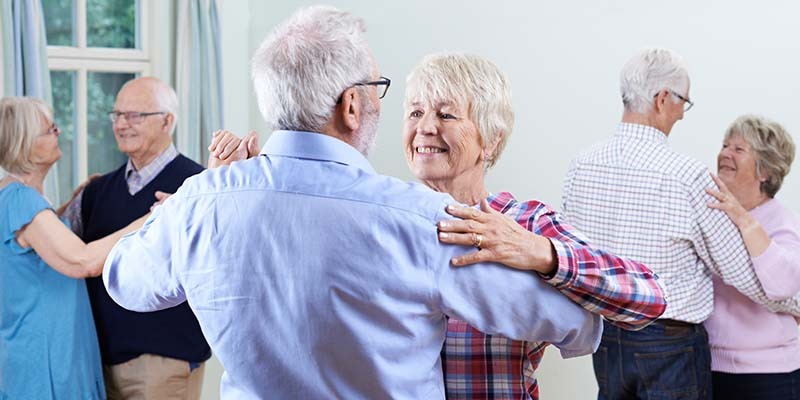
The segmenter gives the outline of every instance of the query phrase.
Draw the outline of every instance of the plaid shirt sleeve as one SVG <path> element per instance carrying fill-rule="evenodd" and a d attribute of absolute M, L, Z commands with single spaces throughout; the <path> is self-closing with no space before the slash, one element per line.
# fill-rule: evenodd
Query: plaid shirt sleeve
<path fill-rule="evenodd" d="M 585 238 L 575 228 L 564 222 L 562 217 L 553 209 L 538 201 L 517 202 L 509 192 L 490 197 L 490 205 L 495 209 L 513 218 L 522 226 L 532 232 L 550 239 L 558 256 L 558 267 L 553 276 L 542 278 L 588 311 L 601 315 L 611 323 L 624 329 L 641 329 L 662 315 L 666 308 L 666 302 L 664 292 L 654 273 L 643 264 L 622 258 L 591 246 Z"/>
<path fill-rule="evenodd" d="M 691 202 L 696 216 L 697 225 L 695 237 L 693 241 L 699 256 L 708 267 L 726 283 L 753 301 L 766 307 L 771 311 L 791 314 L 800 318 L 800 294 L 786 300 L 776 301 L 769 299 L 764 290 L 753 267 L 749 256 L 737 228 L 722 211 L 709 208 L 708 203 L 715 200 L 703 190 L 709 187 L 717 188 L 708 174 L 704 174 L 701 178 L 696 181 L 690 191 Z"/>

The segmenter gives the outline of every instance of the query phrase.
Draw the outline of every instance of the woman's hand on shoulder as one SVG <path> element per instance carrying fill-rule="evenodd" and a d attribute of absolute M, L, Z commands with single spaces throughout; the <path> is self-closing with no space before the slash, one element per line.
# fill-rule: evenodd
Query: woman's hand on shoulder
<path fill-rule="evenodd" d="M 451 260 L 453 265 L 460 266 L 483 262 L 497 262 L 516 269 L 531 270 L 544 274 L 552 273 L 556 265 L 553 246 L 549 239 L 526 230 L 513 219 L 491 208 L 486 200 L 481 200 L 480 210 L 470 207 L 455 205 L 449 205 L 446 210 L 449 214 L 461 219 L 439 221 L 438 225 L 440 242 L 445 243 L 473 246 L 478 250 L 461 256 L 455 257 Z"/>

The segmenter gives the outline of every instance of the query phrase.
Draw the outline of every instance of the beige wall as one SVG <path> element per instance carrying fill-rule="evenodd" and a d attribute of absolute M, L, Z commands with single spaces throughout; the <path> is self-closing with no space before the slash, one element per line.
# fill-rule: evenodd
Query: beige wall
<path fill-rule="evenodd" d="M 370 159 L 380 172 L 411 180 L 400 147 L 401 107 L 406 73 L 428 52 L 463 51 L 484 55 L 499 64 L 512 80 L 517 123 L 503 158 L 488 177 L 489 191 L 512 191 L 520 198 L 537 198 L 559 207 L 563 173 L 579 150 L 610 135 L 621 114 L 618 81 L 619 68 L 637 48 L 652 45 L 669 47 L 684 55 L 689 64 L 692 78 L 691 97 L 697 104 L 673 130 L 671 145 L 713 167 L 724 129 L 738 114 L 755 112 L 781 121 L 800 143 L 800 113 L 795 95 L 800 92 L 800 25 L 795 24 L 800 5 L 789 0 L 763 3 L 748 1 L 690 1 L 652 2 L 583 0 L 556 2 L 453 0 L 441 1 L 411 0 L 383 2 L 349 0 L 328 2 L 366 18 L 370 43 L 383 74 L 394 81 L 382 104 L 383 112 L 376 151 Z M 299 6 L 310 5 L 313 1 L 220 1 L 226 123 L 237 132 L 263 127 L 249 81 L 249 58 L 269 29 Z M 595 399 L 596 389 L 589 357 L 563 361 L 555 350 L 549 351 L 539 372 L 543 400 Z M 800 171 L 789 175 L 778 198 L 800 213 Z M 217 399 L 221 366 L 214 361 L 208 367 L 204 398 Z"/>

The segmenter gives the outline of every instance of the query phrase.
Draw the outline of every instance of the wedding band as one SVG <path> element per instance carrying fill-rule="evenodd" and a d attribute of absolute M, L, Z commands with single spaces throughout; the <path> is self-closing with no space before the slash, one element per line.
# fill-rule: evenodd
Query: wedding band
<path fill-rule="evenodd" d="M 475 234 L 473 242 L 474 247 L 481 249 L 480 248 L 482 243 L 483 237 L 481 234 Z"/>

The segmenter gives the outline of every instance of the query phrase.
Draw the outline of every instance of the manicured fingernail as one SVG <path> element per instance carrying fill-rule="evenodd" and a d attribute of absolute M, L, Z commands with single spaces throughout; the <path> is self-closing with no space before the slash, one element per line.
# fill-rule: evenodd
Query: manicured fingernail
<path fill-rule="evenodd" d="M 441 239 L 445 239 L 449 237 L 449 234 L 445 232 L 441 232 L 440 231 L 439 236 Z"/>
<path fill-rule="evenodd" d="M 438 225 L 440 229 L 441 228 L 446 228 L 448 224 L 446 221 L 439 221 Z"/>

